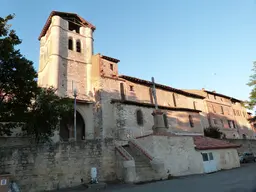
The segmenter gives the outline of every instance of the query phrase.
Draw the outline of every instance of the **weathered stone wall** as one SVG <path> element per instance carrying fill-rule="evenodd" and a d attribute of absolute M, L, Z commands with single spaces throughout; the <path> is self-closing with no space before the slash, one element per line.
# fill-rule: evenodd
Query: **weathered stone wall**
<path fill-rule="evenodd" d="M 196 174 L 203 173 L 203 163 L 201 155 L 196 151 L 194 147 L 195 147 L 194 142 L 192 137 L 178 136 L 173 137 L 163 136 L 150 136 L 146 137 L 137 139 L 144 147 L 152 153 L 154 157 L 160 158 L 164 161 L 166 173 L 167 175 L 170 174 L 174 176 L 179 176 L 183 175 Z"/>
<path fill-rule="evenodd" d="M 228 141 L 235 144 L 241 145 L 241 147 L 237 149 L 238 153 L 241 154 L 245 152 L 253 152 L 255 156 L 256 154 L 256 140 L 251 140 L 235 139 L 230 139 L 226 140 Z"/>
<path fill-rule="evenodd" d="M 150 108 L 132 105 L 129 105 L 118 103 L 113 104 L 114 108 L 114 125 L 112 128 L 112 132 L 116 131 L 123 134 L 132 134 L 133 137 L 136 137 L 152 133 L 152 127 L 154 123 L 152 113 L 154 109 Z M 183 112 L 175 111 L 163 110 L 167 115 L 168 123 L 169 127 L 168 131 L 176 132 L 180 133 L 181 132 L 185 132 L 198 133 L 203 134 L 203 129 L 201 123 L 201 117 L 199 113 L 191 112 Z M 141 109 L 143 116 L 143 124 L 138 126 L 137 122 L 136 111 Z M 191 127 L 189 121 L 189 115 L 191 115 L 193 119 L 194 127 Z"/>
<path fill-rule="evenodd" d="M 88 140 L 83 142 L 73 143 L 64 143 L 53 145 L 34 146 L 30 145 L 25 146 L 5 147 L 0 147 L 0 172 L 10 172 L 15 178 L 22 188 L 22 191 L 30 192 L 48 190 L 62 188 L 79 185 L 82 179 L 87 183 L 90 179 L 90 171 L 91 167 L 96 167 L 98 171 L 98 176 L 100 181 L 112 181 L 116 179 L 115 168 L 115 152 L 113 142 L 113 140 Z"/>

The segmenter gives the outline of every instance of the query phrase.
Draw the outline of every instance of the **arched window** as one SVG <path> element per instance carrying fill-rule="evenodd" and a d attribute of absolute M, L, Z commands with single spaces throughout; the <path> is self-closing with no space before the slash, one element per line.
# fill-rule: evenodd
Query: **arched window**
<path fill-rule="evenodd" d="M 168 128 L 168 119 L 166 114 L 164 112 L 163 116 L 165 127 Z"/>
<path fill-rule="evenodd" d="M 73 50 L 73 41 L 74 40 L 70 39 L 68 41 L 68 48 L 69 50 Z"/>
<path fill-rule="evenodd" d="M 140 109 L 136 111 L 137 124 L 141 126 L 143 125 L 143 114 L 141 110 Z"/>
<path fill-rule="evenodd" d="M 80 40 L 77 40 L 76 43 L 76 50 L 77 52 L 81 52 L 81 44 Z"/>
<path fill-rule="evenodd" d="M 190 115 L 189 114 L 189 119 L 190 127 L 194 127 L 193 117 Z"/>

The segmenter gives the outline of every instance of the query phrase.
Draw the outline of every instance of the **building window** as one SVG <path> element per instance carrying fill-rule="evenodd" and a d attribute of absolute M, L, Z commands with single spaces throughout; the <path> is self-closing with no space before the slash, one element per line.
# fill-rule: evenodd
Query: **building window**
<path fill-rule="evenodd" d="M 68 27 L 70 31 L 75 31 L 73 32 L 79 33 L 80 26 L 72 22 L 68 22 Z"/>
<path fill-rule="evenodd" d="M 236 116 L 236 112 L 237 111 L 233 110 L 234 116 Z"/>
<path fill-rule="evenodd" d="M 224 114 L 224 110 L 222 105 L 221 108 L 221 114 Z"/>
<path fill-rule="evenodd" d="M 244 134 L 242 135 L 243 139 L 246 139 L 248 137 Z"/>
<path fill-rule="evenodd" d="M 197 102 L 193 101 L 193 106 L 196 111 L 196 103 Z"/>
<path fill-rule="evenodd" d="M 172 93 L 174 107 L 178 106 L 176 104 L 176 100 L 174 92 L 173 95 Z"/>
<path fill-rule="evenodd" d="M 166 114 L 164 112 L 163 116 L 165 127 L 168 128 L 168 119 Z"/>
<path fill-rule="evenodd" d="M 214 99 L 216 100 L 216 95 L 214 95 Z"/>
<path fill-rule="evenodd" d="M 193 117 L 190 115 L 189 114 L 189 119 L 190 127 L 194 127 Z"/>
<path fill-rule="evenodd" d="M 213 118 L 213 122 L 216 126 L 218 124 L 217 119 Z"/>
<path fill-rule="evenodd" d="M 68 41 L 68 48 L 69 50 L 73 50 L 73 41 L 74 40 L 70 39 Z"/>
<path fill-rule="evenodd" d="M 140 126 L 144 125 L 143 124 L 143 114 L 141 110 L 140 109 L 136 111 L 137 124 Z"/>
<path fill-rule="evenodd" d="M 76 43 L 76 50 L 77 52 L 81 52 L 81 44 L 80 40 L 77 40 Z"/>
<path fill-rule="evenodd" d="M 212 105 L 212 109 L 214 113 L 216 113 L 214 105 Z"/>
<path fill-rule="evenodd" d="M 224 121 L 222 119 L 220 120 L 223 128 L 224 128 Z"/>
<path fill-rule="evenodd" d="M 120 88 L 121 100 L 125 100 L 125 96 L 124 85 L 123 83 L 120 83 Z"/>
<path fill-rule="evenodd" d="M 114 71 L 113 70 L 113 64 L 110 64 L 110 70 Z"/>
<path fill-rule="evenodd" d="M 130 91 L 134 92 L 132 91 L 134 91 L 134 86 L 132 85 L 130 85 Z"/>
<path fill-rule="evenodd" d="M 202 155 L 203 161 L 208 161 L 209 159 L 208 158 L 208 154 L 206 153 L 201 153 Z"/>

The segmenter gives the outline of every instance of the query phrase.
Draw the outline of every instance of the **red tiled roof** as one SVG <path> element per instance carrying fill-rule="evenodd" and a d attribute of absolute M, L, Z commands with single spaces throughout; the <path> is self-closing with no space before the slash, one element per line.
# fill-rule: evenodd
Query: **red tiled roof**
<path fill-rule="evenodd" d="M 232 144 L 232 143 L 222 140 L 211 138 L 203 136 L 192 136 L 194 140 L 195 148 L 195 149 L 200 150 L 220 149 L 237 148 L 241 147 L 241 145 Z M 177 137 L 184 137 L 180 135 L 177 135 L 170 133 L 167 132 L 167 133 L 150 134 L 142 136 L 136 137 L 136 139 L 138 139 L 151 136 L 160 136 Z"/>
<path fill-rule="evenodd" d="M 191 93 L 178 89 L 164 85 L 156 83 L 155 84 L 156 88 L 162 89 L 163 90 L 170 91 L 184 95 L 196 98 L 200 98 L 201 99 L 206 98 L 202 96 L 197 94 Z M 152 86 L 152 82 L 150 81 L 145 80 L 134 77 L 129 76 L 125 75 L 120 75 L 119 77 L 129 81 L 144 85 L 148 86 Z"/>
<path fill-rule="evenodd" d="M 101 58 L 105 59 L 109 61 L 111 61 L 117 63 L 121 61 L 115 58 L 103 55 L 101 55 Z"/>
<path fill-rule="evenodd" d="M 195 148 L 199 150 L 204 150 L 215 149 L 219 149 L 234 148 L 238 148 L 241 146 L 239 145 L 233 144 L 229 142 L 222 140 L 211 138 L 203 136 L 193 136 L 194 142 L 196 146 Z"/>
<path fill-rule="evenodd" d="M 57 11 L 52 11 L 49 16 L 42 30 L 42 32 L 41 32 L 39 37 L 38 38 L 39 41 L 41 38 L 42 37 L 46 34 L 46 32 L 49 27 L 51 23 L 51 18 L 56 15 L 61 16 L 72 16 L 77 18 L 81 21 L 83 25 L 87 26 L 93 30 L 97 29 L 96 28 L 96 27 L 78 15 L 74 13 L 63 12 Z"/>

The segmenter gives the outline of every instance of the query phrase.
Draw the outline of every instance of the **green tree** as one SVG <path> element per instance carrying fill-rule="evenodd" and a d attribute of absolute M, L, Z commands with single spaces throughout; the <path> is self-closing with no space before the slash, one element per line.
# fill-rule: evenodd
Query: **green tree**
<path fill-rule="evenodd" d="M 248 105 L 246 106 L 250 109 L 253 109 L 256 104 L 256 62 L 254 62 L 253 65 L 253 70 L 252 68 L 253 73 L 250 77 L 249 81 L 247 85 L 251 87 L 252 87 L 252 89 L 250 93 L 249 100 L 246 104 Z"/>
<path fill-rule="evenodd" d="M 7 23 L 14 18 L 14 15 L 9 15 L 4 18 L 0 17 L 0 122 L 9 122 L 8 124 L 0 125 L 0 136 L 5 134 L 10 135 L 11 131 L 12 124 L 16 122 L 22 122 L 25 118 L 24 114 L 26 114 L 28 107 L 31 102 L 31 98 L 33 98 L 38 89 L 36 81 L 37 75 L 36 71 L 33 67 L 33 63 L 25 58 L 16 47 L 17 45 L 21 44 L 21 40 L 19 38 L 16 34 L 14 30 L 10 29 L 11 25 Z"/>
<path fill-rule="evenodd" d="M 220 139 L 226 136 L 220 131 L 218 127 L 210 127 L 212 126 L 205 128 L 204 130 L 204 134 L 206 137 L 217 138 L 215 139 Z"/>
<path fill-rule="evenodd" d="M 9 135 L 12 133 L 12 129 L 17 126 L 22 128 L 24 134 L 33 138 L 37 143 L 42 142 L 49 141 L 54 132 L 57 128 L 58 124 L 62 118 L 68 121 L 72 118 L 71 112 L 73 107 L 71 99 L 59 97 L 55 94 L 56 90 L 52 88 L 42 88 L 38 87 L 36 82 L 37 74 L 33 66 L 33 63 L 25 58 L 16 47 L 21 41 L 14 31 L 9 28 L 12 26 L 7 23 L 13 19 L 14 15 L 9 15 L 4 18 L 0 18 L 0 123 L 0 135 Z"/>
<path fill-rule="evenodd" d="M 28 114 L 26 122 L 23 128 L 24 133 L 34 139 L 38 143 L 45 142 L 49 141 L 51 136 L 53 136 L 55 130 L 58 130 L 58 126 L 57 126 L 61 119 L 63 119 L 67 121 L 71 120 L 72 116 L 70 114 L 73 109 L 73 103 L 71 99 L 67 98 L 61 98 L 55 94 L 56 89 L 52 88 L 41 88 L 37 95 L 35 96 L 35 100 L 33 101 Z"/>

